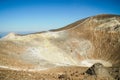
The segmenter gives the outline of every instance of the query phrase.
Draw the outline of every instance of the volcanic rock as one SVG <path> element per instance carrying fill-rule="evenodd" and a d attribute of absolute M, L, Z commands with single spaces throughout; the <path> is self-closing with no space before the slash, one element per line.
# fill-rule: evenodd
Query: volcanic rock
<path fill-rule="evenodd" d="M 0 39 L 0 67 L 6 69 L 14 70 L 19 71 L 39 71 L 62 66 L 75 66 L 86 67 L 90 67 L 96 63 L 100 63 L 104 65 L 102 66 L 109 67 L 120 67 L 120 16 L 118 15 L 109 15 L 103 14 L 105 15 L 99 15 L 86 18 L 73 23 L 69 25 L 59 29 L 42 32 L 33 33 L 24 35 L 19 34 L 11 33 L 4 37 Z"/>

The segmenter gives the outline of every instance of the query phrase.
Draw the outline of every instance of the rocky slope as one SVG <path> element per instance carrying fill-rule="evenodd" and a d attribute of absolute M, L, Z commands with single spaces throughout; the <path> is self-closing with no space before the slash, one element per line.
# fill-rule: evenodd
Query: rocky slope
<path fill-rule="evenodd" d="M 120 67 L 120 16 L 118 15 L 99 15 L 95 16 L 89 17 L 73 23 L 69 25 L 62 28 L 56 30 L 52 30 L 44 32 L 23 35 L 12 33 L 9 34 L 1 39 L 0 40 L 0 67 L 6 69 L 6 68 L 19 71 L 19 70 L 36 71 L 43 69 L 48 69 L 61 66 L 73 66 L 90 67 L 95 63 L 101 63 L 106 67 Z"/>

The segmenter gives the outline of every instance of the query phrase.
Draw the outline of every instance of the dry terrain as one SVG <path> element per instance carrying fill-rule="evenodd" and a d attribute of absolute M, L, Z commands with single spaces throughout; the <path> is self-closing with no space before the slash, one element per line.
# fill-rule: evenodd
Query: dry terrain
<path fill-rule="evenodd" d="M 112 15 L 102 14 L 104 15 L 99 15 L 86 18 L 78 21 L 59 29 L 42 32 L 33 33 L 24 35 L 18 34 L 12 32 L 2 38 L 0 38 L 0 80 L 120 80 L 120 16 L 118 15 Z"/>

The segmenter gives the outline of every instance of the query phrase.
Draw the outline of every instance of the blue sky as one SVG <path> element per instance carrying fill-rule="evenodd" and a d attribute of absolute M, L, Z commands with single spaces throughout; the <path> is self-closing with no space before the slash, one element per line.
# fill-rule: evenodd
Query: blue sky
<path fill-rule="evenodd" d="M 41 31 L 47 30 L 54 29 L 58 28 L 63 27 L 71 23 L 86 17 L 95 15 L 100 14 L 115 14 L 120 15 L 120 5 L 119 7 L 120 0 L 0 0 L 0 32 L 7 32 L 7 31 L 11 32 L 32 31 L 36 32 Z"/>

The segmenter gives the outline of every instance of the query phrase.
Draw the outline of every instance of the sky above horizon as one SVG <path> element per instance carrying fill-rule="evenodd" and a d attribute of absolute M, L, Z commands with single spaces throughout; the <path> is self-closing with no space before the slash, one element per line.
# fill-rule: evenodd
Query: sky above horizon
<path fill-rule="evenodd" d="M 119 7 L 120 0 L 0 0 L 0 32 L 13 32 L 30 31 L 35 31 L 33 32 L 43 31 L 47 30 L 60 28 L 83 18 L 100 14 L 115 14 L 120 15 L 120 5 Z"/>

